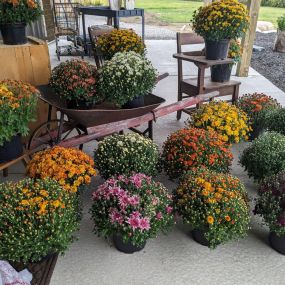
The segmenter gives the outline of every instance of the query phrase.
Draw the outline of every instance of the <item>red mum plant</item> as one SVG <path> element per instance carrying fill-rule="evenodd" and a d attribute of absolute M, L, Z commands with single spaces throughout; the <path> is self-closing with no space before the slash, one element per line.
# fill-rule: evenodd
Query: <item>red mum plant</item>
<path fill-rule="evenodd" d="M 76 101 L 77 105 L 79 105 L 80 101 L 95 103 L 102 101 L 102 98 L 97 94 L 95 85 L 97 80 L 97 71 L 96 67 L 82 60 L 71 60 L 69 61 L 63 62 L 57 66 L 53 69 L 52 74 L 50 81 L 50 86 L 54 89 L 55 93 L 68 101 Z"/>
<path fill-rule="evenodd" d="M 174 179 L 179 177 L 186 172 L 195 168 L 203 166 L 218 172 L 228 172 L 230 166 L 233 158 L 229 145 L 223 141 L 222 137 L 214 131 L 208 131 L 203 129 L 193 128 L 184 128 L 170 135 L 164 144 L 162 158 L 164 169 L 171 179 Z"/>

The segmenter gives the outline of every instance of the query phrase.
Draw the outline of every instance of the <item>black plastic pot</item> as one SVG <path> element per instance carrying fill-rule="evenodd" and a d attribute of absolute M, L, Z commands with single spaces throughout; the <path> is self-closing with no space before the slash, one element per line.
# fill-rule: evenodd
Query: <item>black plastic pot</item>
<path fill-rule="evenodd" d="M 142 107 L 144 106 L 144 96 L 140 96 L 138 97 L 137 97 L 130 101 L 124 105 L 123 106 L 122 108 L 125 109 L 130 109 Z"/>
<path fill-rule="evenodd" d="M 225 39 L 218 41 L 213 41 L 205 39 L 205 51 L 206 59 L 211 60 L 216 60 L 223 59 L 227 58 L 230 40 L 226 39 Z"/>
<path fill-rule="evenodd" d="M 142 250 L 145 246 L 145 243 L 143 246 L 139 247 L 134 245 L 130 242 L 126 243 L 124 243 L 121 235 L 113 235 L 113 241 L 116 248 L 118 250 L 121 252 L 128 254 L 131 254 Z"/>
<path fill-rule="evenodd" d="M 253 126 L 253 131 L 250 132 L 249 137 L 249 141 L 252 141 L 259 137 L 263 132 L 264 131 L 257 128 L 254 128 Z"/>
<path fill-rule="evenodd" d="M 214 82 L 228 82 L 230 79 L 233 65 L 231 64 L 226 64 L 224 65 L 215 65 L 211 67 L 211 80 Z"/>
<path fill-rule="evenodd" d="M 15 135 L 17 136 L 12 137 L 10 141 L 6 142 L 5 142 L 3 146 L 0 146 L 0 163 L 3 163 L 14 159 L 22 155 L 23 153 L 23 146 L 21 140 L 21 136 L 19 135 Z"/>
<path fill-rule="evenodd" d="M 192 235 L 195 241 L 204 246 L 205 246 L 209 247 L 210 245 L 209 241 L 206 239 L 205 235 L 205 231 L 196 229 L 195 229 L 193 230 L 192 231 Z"/>
<path fill-rule="evenodd" d="M 26 30 L 26 24 L 22 23 L 18 23 L 14 24 L 1 24 L 0 28 L 1 30 L 3 41 L 4 44 L 11 45 L 18 45 L 27 43 Z"/>
<path fill-rule="evenodd" d="M 269 242 L 272 248 L 279 252 L 280 253 L 284 255 L 285 255 L 285 235 L 279 236 L 274 232 L 270 232 L 269 237 Z"/>

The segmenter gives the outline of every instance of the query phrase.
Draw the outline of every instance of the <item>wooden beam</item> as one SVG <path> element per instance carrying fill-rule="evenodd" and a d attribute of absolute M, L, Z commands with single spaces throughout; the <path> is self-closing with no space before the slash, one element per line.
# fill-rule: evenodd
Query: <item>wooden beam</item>
<path fill-rule="evenodd" d="M 242 56 L 241 61 L 238 65 L 237 70 L 237 76 L 244 77 L 248 76 L 249 70 L 252 54 L 253 46 L 255 38 L 258 18 L 260 8 L 261 4 L 261 0 L 248 0 L 248 4 L 247 4 L 249 12 L 250 20 L 250 24 L 249 28 L 247 32 L 242 40 L 243 52 Z"/>

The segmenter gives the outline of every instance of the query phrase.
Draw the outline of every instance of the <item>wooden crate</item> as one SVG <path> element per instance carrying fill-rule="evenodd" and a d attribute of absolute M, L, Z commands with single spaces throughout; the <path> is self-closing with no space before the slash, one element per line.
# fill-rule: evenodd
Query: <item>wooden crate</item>
<path fill-rule="evenodd" d="M 51 73 L 51 68 L 48 47 L 46 42 L 33 37 L 28 37 L 28 43 L 23 45 L 5 45 L 0 41 L 0 60 L 1 64 L 0 73 L 0 80 L 5 79 L 12 79 L 21 80 L 29 83 L 35 86 L 48 84 Z M 47 120 L 48 106 L 39 100 L 36 122 L 31 123 L 30 126 L 31 133 L 39 125 Z"/>

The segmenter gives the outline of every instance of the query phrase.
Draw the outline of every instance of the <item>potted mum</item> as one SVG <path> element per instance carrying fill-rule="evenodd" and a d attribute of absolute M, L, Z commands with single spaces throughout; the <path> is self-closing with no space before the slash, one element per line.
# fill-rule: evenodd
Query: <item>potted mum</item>
<path fill-rule="evenodd" d="M 111 176 L 123 174 L 124 175 L 129 175 L 134 172 L 140 172 L 152 176 L 156 176 L 159 158 L 159 153 L 158 146 L 149 139 L 141 135 L 134 133 L 130 133 L 122 135 L 116 135 L 109 136 L 99 143 L 97 150 L 95 150 L 94 158 L 96 166 L 99 171 L 100 175 L 106 179 L 110 178 Z"/>
<path fill-rule="evenodd" d="M 111 59 L 116 53 L 121 52 L 126 52 L 133 51 L 141 55 L 145 55 L 146 51 L 145 45 L 141 37 L 136 34 L 133 30 L 117 29 L 113 29 L 110 33 L 106 33 L 99 36 L 96 43 L 96 48 L 104 57 L 107 60 Z"/>
<path fill-rule="evenodd" d="M 18 157 L 23 153 L 23 149 L 21 139 L 21 135 L 27 135 L 29 132 L 28 124 L 35 119 L 37 104 L 39 93 L 34 87 L 21 81 L 13 80 L 2 80 L 0 83 L 0 151 L 0 164 Z"/>
<path fill-rule="evenodd" d="M 249 19 L 248 12 L 244 5 L 237 0 L 222 0 L 220 1 L 216 1 L 200 8 L 194 12 L 192 23 L 194 31 L 205 39 L 206 59 L 212 60 L 223 59 L 227 57 L 230 39 L 239 39 L 247 30 L 249 23 Z"/>
<path fill-rule="evenodd" d="M 78 191 L 78 187 L 86 184 L 90 184 L 92 177 L 96 175 L 96 172 L 94 168 L 94 162 L 91 157 L 79 150 L 74 148 L 67 148 L 56 146 L 55 147 L 41 151 L 37 152 L 32 158 L 30 162 L 28 163 L 26 172 L 29 177 L 34 178 L 51 178 L 57 181 L 63 188 L 69 192 L 74 193 Z"/>
<path fill-rule="evenodd" d="M 99 71 L 99 76 L 97 88 L 98 93 L 109 102 L 114 103 L 116 106 L 126 108 L 134 108 L 144 106 L 144 96 L 150 92 L 155 86 L 157 78 L 157 73 L 150 61 L 143 56 L 132 51 L 130 52 L 119 52 L 114 55 L 111 60 L 107 61 Z"/>
<path fill-rule="evenodd" d="M 163 146 L 162 163 L 165 171 L 171 179 L 179 178 L 182 175 L 191 169 L 199 167 L 203 165 L 218 172 L 228 172 L 233 158 L 229 145 L 222 140 L 222 137 L 213 131 L 207 131 L 202 129 L 192 128 L 185 128 L 172 133 L 167 139 Z"/>
<path fill-rule="evenodd" d="M 27 43 L 26 32 L 26 25 L 31 23 L 36 20 L 41 16 L 42 12 L 40 4 L 37 0 L 18 0 L 14 1 L 6 0 L 2 0 L 0 3 L 0 27 L 3 39 L 4 44 L 14 45 L 23 44 Z"/>
<path fill-rule="evenodd" d="M 8 183 L 0 184 L 0 222 L 1 226 L 0 249 L 0 259 L 9 261 L 12 266 L 18 271 L 27 268 L 33 275 L 32 285 L 42 284 L 48 285 L 59 253 L 63 253 L 74 239 L 73 232 L 77 230 L 79 226 L 76 214 L 73 207 L 73 200 L 70 194 L 64 191 L 56 181 L 48 179 L 44 180 L 39 180 L 25 179 L 16 183 Z"/>
<path fill-rule="evenodd" d="M 285 116 L 285 109 L 283 108 L 276 108 L 267 113 L 264 124 L 265 122 L 266 129 L 270 131 L 274 131 L 282 134 L 285 135 L 285 128 L 284 124 Z"/>
<path fill-rule="evenodd" d="M 228 57 L 234 60 L 234 63 L 227 64 L 221 65 L 215 65 L 211 67 L 211 80 L 214 82 L 228 82 L 230 79 L 233 66 L 241 60 L 242 50 L 242 48 L 240 42 L 236 40 L 231 40 L 229 48 Z"/>
<path fill-rule="evenodd" d="M 278 116 L 271 115 L 273 110 L 279 110 L 281 107 L 277 100 L 263 93 L 255 93 L 251 94 L 246 94 L 242 96 L 242 97 L 238 99 L 237 106 L 245 112 L 249 118 L 251 124 L 252 130 L 250 133 L 249 139 L 252 140 L 258 137 L 263 131 L 267 127 L 273 131 L 278 131 L 278 128 L 273 128 L 273 126 L 279 126 L 283 127 L 283 117 L 278 120 Z"/>
<path fill-rule="evenodd" d="M 82 60 L 69 60 L 61 63 L 52 70 L 52 74 L 50 80 L 50 85 L 57 95 L 66 100 L 67 107 L 73 109 L 88 109 L 92 108 L 94 104 L 99 103 L 104 100 L 98 94 L 96 90 L 97 75 L 97 71 L 96 67 Z"/>
<path fill-rule="evenodd" d="M 209 130 L 214 130 L 220 134 L 225 142 L 232 143 L 237 143 L 243 140 L 248 140 L 248 134 L 251 130 L 247 114 L 237 107 L 228 103 L 224 101 L 213 101 L 208 104 L 204 104 L 201 108 L 197 109 L 192 115 L 192 120 L 188 123 L 198 128 L 203 128 Z"/>
<path fill-rule="evenodd" d="M 165 233 L 173 224 L 172 203 L 172 197 L 168 193 L 167 189 L 160 182 L 154 182 L 150 177 L 139 173 L 128 176 L 121 175 L 116 178 L 110 178 L 93 193 L 93 204 L 91 210 L 92 217 L 95 224 L 95 233 L 106 238 L 112 237 L 115 247 L 120 251 L 126 253 L 133 253 L 143 249 L 148 239 L 157 237 L 158 233 L 161 231 Z"/>
<path fill-rule="evenodd" d="M 276 174 L 280 171 L 285 170 L 285 137 L 281 134 L 274 132 L 267 132 L 256 139 L 246 148 L 244 150 L 240 158 L 240 163 L 245 169 L 248 173 L 249 177 L 253 177 L 255 181 L 259 182 L 268 177 Z"/>
<path fill-rule="evenodd" d="M 223 174 L 209 171 L 205 168 L 201 168 L 185 175 L 181 180 L 179 185 L 173 194 L 174 206 L 175 210 L 182 218 L 184 223 L 189 224 L 193 229 L 192 234 L 195 240 L 202 245 L 214 248 L 223 243 L 236 239 L 245 237 L 249 228 L 249 206 L 247 202 L 245 188 L 239 179 L 228 174 Z"/>
<path fill-rule="evenodd" d="M 285 172 L 283 171 L 277 174 L 266 179 L 261 185 L 259 191 L 259 195 L 256 201 L 256 205 L 254 211 L 255 215 L 260 215 L 263 219 L 265 225 L 268 226 L 270 231 L 269 238 L 270 245 L 281 254 L 285 255 L 285 194 L 284 190 L 285 182 Z"/>

